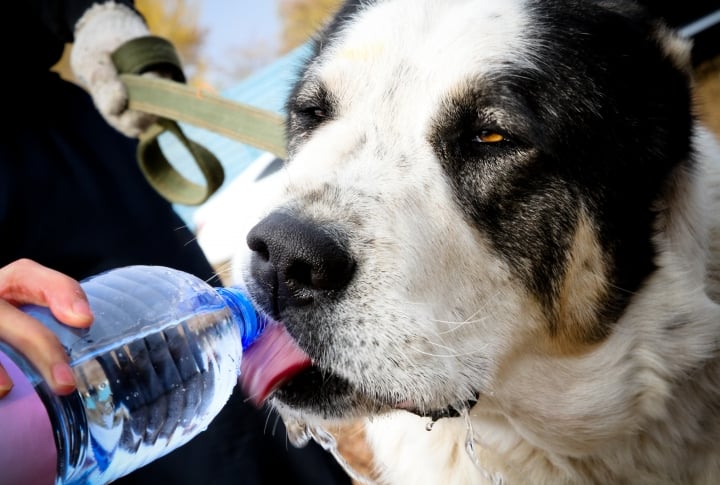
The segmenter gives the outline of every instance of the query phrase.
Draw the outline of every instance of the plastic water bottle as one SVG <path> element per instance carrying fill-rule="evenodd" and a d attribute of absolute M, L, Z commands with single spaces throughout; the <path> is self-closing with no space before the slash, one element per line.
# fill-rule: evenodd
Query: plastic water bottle
<path fill-rule="evenodd" d="M 76 329 L 59 323 L 46 308 L 31 305 L 23 307 L 24 311 L 41 321 L 57 335 L 68 353 L 78 386 L 77 391 L 67 396 L 54 395 L 40 375 L 22 355 L 0 341 L 0 360 L 15 382 L 13 390 L 0 404 L 0 485 L 85 484 L 106 484 L 133 471 L 179 447 L 204 430 L 227 402 L 237 382 L 243 350 L 257 337 L 267 323 L 265 317 L 256 313 L 248 299 L 236 288 L 216 288 L 189 274 L 165 267 L 151 266 L 130 266 L 102 273 L 81 282 L 95 317 L 90 329 Z"/>

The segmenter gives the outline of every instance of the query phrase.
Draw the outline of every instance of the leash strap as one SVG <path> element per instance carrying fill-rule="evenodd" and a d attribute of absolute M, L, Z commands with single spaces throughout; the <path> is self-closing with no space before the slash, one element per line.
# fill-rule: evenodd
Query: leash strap
<path fill-rule="evenodd" d="M 224 171 L 222 165 L 208 149 L 186 137 L 177 122 L 186 122 L 269 152 L 281 158 L 286 156 L 284 138 L 284 118 L 278 114 L 241 103 L 186 85 L 180 61 L 173 45 L 165 39 L 153 35 L 132 40 L 122 45 L 113 53 L 112 58 L 128 91 L 129 108 L 159 116 L 159 121 L 140 135 L 137 155 L 140 168 L 150 184 L 164 197 L 171 202 L 187 205 L 199 205 L 208 199 L 224 182 Z M 205 184 L 201 185 L 186 178 L 168 161 L 161 149 L 158 137 L 164 133 L 170 133 L 181 143 L 192 157 L 204 178 Z M 145 71 L 167 72 L 173 80 L 142 76 Z"/>

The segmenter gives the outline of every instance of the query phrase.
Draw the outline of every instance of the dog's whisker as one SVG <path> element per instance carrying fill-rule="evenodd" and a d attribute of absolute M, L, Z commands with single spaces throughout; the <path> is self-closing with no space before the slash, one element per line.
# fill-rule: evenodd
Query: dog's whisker
<path fill-rule="evenodd" d="M 451 333 L 465 326 L 469 325 L 482 323 L 490 319 L 490 310 L 485 306 L 478 309 L 467 317 L 465 320 L 459 321 L 436 319 L 431 320 L 435 323 L 439 323 L 451 326 L 453 327 L 438 333 L 439 335 L 443 335 Z M 496 298 L 501 293 L 498 291 L 487 299 L 491 301 Z M 477 319 L 476 317 L 481 314 L 483 315 Z"/>
<path fill-rule="evenodd" d="M 421 349 L 411 346 L 409 348 L 418 353 L 424 355 L 432 357 L 447 358 L 451 358 L 464 357 L 476 355 L 484 355 L 487 353 L 482 349 L 474 349 L 473 351 L 465 352 L 451 352 L 447 354 L 443 354 L 425 351 Z M 451 349 L 445 346 L 439 344 L 435 344 L 431 343 L 432 344 L 450 351 Z"/>
<path fill-rule="evenodd" d="M 638 292 L 621 287 L 612 283 L 609 283 L 609 286 L 614 289 L 625 294 L 629 296 L 633 296 L 637 294 Z"/>
<path fill-rule="evenodd" d="M 271 433 L 273 437 L 274 435 L 275 437 L 277 430 L 280 420 L 280 417 L 277 413 L 275 416 L 275 417 Z"/>
<path fill-rule="evenodd" d="M 271 414 L 269 413 L 267 413 L 265 418 L 265 422 L 263 428 L 263 433 L 267 433 L 270 419 L 271 418 Z"/>
<path fill-rule="evenodd" d="M 441 334 L 439 335 L 450 333 L 455 331 L 460 328 L 464 326 L 480 323 L 488 320 L 489 318 L 486 314 L 478 318 L 473 318 L 485 310 L 480 309 L 471 315 L 466 319 L 462 321 L 456 321 L 436 319 L 431 320 L 432 322 L 447 325 L 453 327 L 438 333 Z"/>
<path fill-rule="evenodd" d="M 463 320 L 430 319 L 431 322 L 455 325 L 463 325 L 469 323 L 478 322 L 483 320 L 488 317 L 485 316 L 479 319 L 474 319 L 478 314 L 487 313 L 487 309 L 483 306 L 475 311 Z M 418 301 L 404 300 L 403 303 L 406 306 L 427 306 L 427 302 L 423 301 Z M 492 301 L 497 298 L 501 293 L 500 289 L 495 291 L 495 292 L 486 296 L 483 300 Z"/>

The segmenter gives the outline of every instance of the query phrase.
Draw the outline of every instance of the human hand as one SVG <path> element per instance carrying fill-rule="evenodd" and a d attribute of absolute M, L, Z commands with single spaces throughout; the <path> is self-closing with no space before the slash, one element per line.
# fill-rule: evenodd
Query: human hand
<path fill-rule="evenodd" d="M 77 386 L 65 351 L 55 335 L 41 323 L 17 308 L 20 304 L 35 304 L 49 307 L 54 316 L 63 323 L 75 327 L 88 327 L 93 319 L 86 296 L 79 283 L 68 276 L 27 259 L 21 259 L 0 268 L 0 339 L 28 358 L 35 366 L 54 392 L 61 395 L 72 392 Z M 13 383 L 4 368 L 0 364 L 0 399 L 9 393 Z"/>
<path fill-rule="evenodd" d="M 75 26 L 74 41 L 70 55 L 70 65 L 75 75 L 88 90 L 98 110 L 113 127 L 127 136 L 136 137 L 157 120 L 156 116 L 146 113 L 128 109 L 128 98 L 127 89 L 120 79 L 111 57 L 112 53 L 120 46 L 129 40 L 150 35 L 149 31 L 143 19 L 128 6 L 112 2 L 95 4 L 85 12 Z M 148 73 L 148 75 L 163 75 L 159 73 Z"/>

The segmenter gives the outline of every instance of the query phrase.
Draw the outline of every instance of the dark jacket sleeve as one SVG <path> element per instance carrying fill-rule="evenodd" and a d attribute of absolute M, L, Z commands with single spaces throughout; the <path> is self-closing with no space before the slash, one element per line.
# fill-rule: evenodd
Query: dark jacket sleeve
<path fill-rule="evenodd" d="M 73 42 L 74 28 L 78 20 L 93 5 L 111 0 L 17 0 L 3 4 L 5 24 L 12 24 L 14 29 L 0 29 L 0 42 L 7 47 L 4 56 L 5 65 L 14 73 L 14 79 L 0 82 L 3 87 L 8 84 L 22 86 L 27 80 L 35 77 L 40 73 L 45 72 L 59 60 L 62 54 L 65 44 Z M 119 4 L 124 4 L 136 11 L 133 0 L 113 0 Z"/>
<path fill-rule="evenodd" d="M 64 42 L 72 42 L 73 38 L 74 27 L 80 18 L 92 5 L 97 4 L 106 3 L 106 0 L 22 0 L 32 4 L 35 11 L 42 23 L 51 33 Z M 114 0 L 115 3 L 122 4 L 134 9 L 134 0 Z"/>

